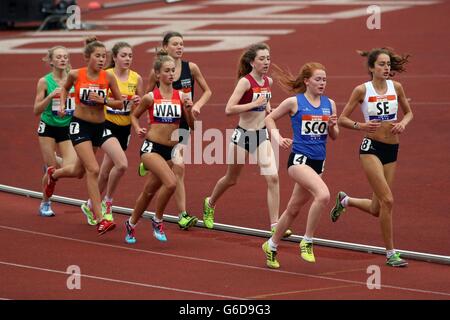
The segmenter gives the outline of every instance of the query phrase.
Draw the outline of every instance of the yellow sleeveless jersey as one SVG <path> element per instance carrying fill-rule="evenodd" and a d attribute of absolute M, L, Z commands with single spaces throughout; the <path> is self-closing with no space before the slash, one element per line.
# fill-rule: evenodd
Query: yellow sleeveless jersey
<path fill-rule="evenodd" d="M 127 81 L 122 81 L 118 78 L 114 72 L 113 68 L 105 70 L 112 74 L 116 79 L 119 89 L 124 100 L 124 105 L 122 109 L 113 109 L 109 107 L 105 106 L 105 119 L 117 125 L 122 126 L 126 126 L 131 124 L 131 117 L 130 119 L 131 108 L 133 104 L 132 98 L 136 93 L 138 81 L 139 74 L 134 71 L 130 70 L 129 75 Z M 110 90 L 108 96 L 113 97 Z"/>

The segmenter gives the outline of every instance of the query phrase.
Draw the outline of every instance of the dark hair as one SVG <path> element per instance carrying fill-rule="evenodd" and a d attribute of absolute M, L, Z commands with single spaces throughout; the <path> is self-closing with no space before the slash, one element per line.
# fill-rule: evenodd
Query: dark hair
<path fill-rule="evenodd" d="M 257 55 L 257 51 L 262 50 L 269 50 L 270 52 L 270 47 L 265 43 L 258 43 L 252 45 L 243 52 L 240 57 L 238 65 L 238 79 L 242 78 L 243 77 L 251 72 L 253 68 L 250 63 L 255 59 Z"/>
<path fill-rule="evenodd" d="M 380 48 L 375 48 L 370 51 L 365 51 L 357 50 L 357 53 L 362 56 L 367 58 L 367 64 L 368 68 L 375 68 L 375 63 L 377 59 L 380 54 L 387 54 L 390 58 L 391 66 L 391 70 L 390 75 L 391 77 L 395 75 L 395 71 L 400 73 L 406 71 L 405 64 L 409 62 L 408 60 L 410 56 L 409 54 L 404 54 L 400 55 L 395 52 L 393 48 L 387 47 Z M 369 69 L 369 74 L 372 75 L 372 74 Z"/>
<path fill-rule="evenodd" d="M 172 37 L 179 37 L 183 39 L 183 37 L 179 32 L 173 31 L 168 31 L 170 32 L 166 32 L 163 36 L 162 45 L 164 46 L 168 45 L 169 42 Z"/>
<path fill-rule="evenodd" d="M 155 73 L 159 72 L 162 66 L 165 62 L 170 61 L 174 62 L 174 60 L 173 58 L 169 56 L 167 51 L 163 49 L 160 49 L 156 51 L 156 56 L 153 64 L 153 68 L 155 72 Z"/>
<path fill-rule="evenodd" d="M 295 77 L 288 69 L 287 71 L 281 68 L 274 64 L 273 69 L 274 78 L 275 78 L 282 89 L 289 93 L 293 93 L 297 94 L 306 92 L 306 86 L 304 82 L 305 79 L 309 79 L 313 74 L 315 70 L 322 70 L 326 71 L 325 67 L 321 63 L 315 62 L 308 62 L 301 67 L 299 74 Z"/>
<path fill-rule="evenodd" d="M 115 67 L 115 62 L 113 58 L 116 58 L 121 48 L 132 48 L 130 44 L 126 42 L 120 41 L 122 42 L 118 42 L 112 47 L 111 52 L 108 52 L 109 56 L 108 58 L 109 60 L 106 69 Z"/>
<path fill-rule="evenodd" d="M 96 48 L 101 47 L 105 48 L 105 46 L 102 42 L 98 41 L 96 36 L 91 36 L 85 39 L 85 43 L 84 54 L 86 58 L 89 58 L 91 54 L 95 51 Z"/>

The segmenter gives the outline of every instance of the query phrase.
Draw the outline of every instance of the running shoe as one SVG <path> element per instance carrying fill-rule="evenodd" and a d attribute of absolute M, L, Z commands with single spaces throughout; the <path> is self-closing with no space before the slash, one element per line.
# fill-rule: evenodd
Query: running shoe
<path fill-rule="evenodd" d="M 167 240 L 167 239 L 163 229 L 163 221 L 159 222 L 156 222 L 152 217 L 151 221 L 152 219 L 153 234 L 156 239 L 162 242 L 168 241 Z"/>
<path fill-rule="evenodd" d="M 104 218 L 108 221 L 113 222 L 112 207 L 112 202 L 110 201 L 102 201 L 102 214 Z"/>
<path fill-rule="evenodd" d="M 336 203 L 332 210 L 330 211 L 330 215 L 332 222 L 336 222 L 340 216 L 340 215 L 346 211 L 345 207 L 341 204 L 341 202 L 347 195 L 345 192 L 341 191 L 337 194 L 336 199 Z"/>
<path fill-rule="evenodd" d="M 262 246 L 262 250 L 263 250 L 266 256 L 266 265 L 270 268 L 274 269 L 278 269 L 280 266 L 279 262 L 276 259 L 277 251 L 272 251 L 269 245 L 267 240 Z"/>
<path fill-rule="evenodd" d="M 292 231 L 289 229 L 287 229 L 283 235 L 283 238 L 286 238 L 292 235 Z M 271 235 L 273 236 L 276 230 L 276 227 L 275 226 L 271 228 Z"/>
<path fill-rule="evenodd" d="M 87 223 L 90 225 L 97 225 L 97 222 L 93 212 L 90 207 L 89 207 L 87 202 L 86 202 L 81 205 L 81 209 L 82 211 L 85 215 L 87 219 Z"/>
<path fill-rule="evenodd" d="M 51 202 L 49 201 L 45 202 L 41 202 L 39 209 L 39 215 L 45 217 L 51 217 L 55 216 L 55 215 L 51 208 Z"/>
<path fill-rule="evenodd" d="M 49 198 L 53 195 L 56 183 L 57 180 L 52 177 L 52 175 L 55 171 L 56 170 L 55 167 L 51 166 L 49 168 L 48 166 L 46 173 L 46 177 L 47 183 L 45 184 L 44 191 L 47 197 Z"/>
<path fill-rule="evenodd" d="M 209 197 L 206 197 L 204 200 L 203 211 L 203 217 L 204 223 L 207 228 L 212 229 L 214 225 L 214 218 L 215 208 L 210 206 L 209 203 Z"/>
<path fill-rule="evenodd" d="M 300 243 L 300 247 L 301 257 L 305 260 L 309 262 L 314 263 L 315 261 L 315 259 L 313 251 L 313 243 L 305 242 L 307 241 L 303 240 Z"/>
<path fill-rule="evenodd" d="M 198 219 L 196 216 L 191 216 L 186 212 L 184 212 L 179 215 L 179 217 L 178 224 L 181 229 L 186 230 L 193 226 L 197 223 Z"/>
<path fill-rule="evenodd" d="M 114 229 L 116 225 L 115 224 L 114 222 L 107 221 L 106 219 L 102 219 L 101 222 L 97 224 L 97 230 L 99 235 L 103 235 L 105 233 Z"/>
<path fill-rule="evenodd" d="M 145 167 L 143 163 L 144 162 L 140 162 L 139 166 L 138 167 L 138 175 L 142 177 L 145 177 L 143 176 L 147 175 L 148 171 Z"/>
<path fill-rule="evenodd" d="M 408 264 L 408 262 L 402 259 L 401 260 L 400 253 L 396 253 L 386 260 L 386 264 L 389 266 L 394 267 L 406 267 Z"/>
<path fill-rule="evenodd" d="M 135 228 L 134 228 L 130 225 L 129 220 L 126 220 L 125 224 L 127 233 L 125 238 L 125 242 L 129 244 L 133 244 L 136 243 L 135 232 Z"/>

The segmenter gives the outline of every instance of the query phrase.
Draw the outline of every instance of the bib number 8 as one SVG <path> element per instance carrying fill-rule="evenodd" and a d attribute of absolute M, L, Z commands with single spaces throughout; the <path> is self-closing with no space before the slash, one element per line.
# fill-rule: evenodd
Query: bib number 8
<path fill-rule="evenodd" d="M 371 140 L 366 138 L 364 138 L 361 145 L 360 149 L 363 151 L 369 151 L 371 144 Z"/>
<path fill-rule="evenodd" d="M 45 123 L 42 121 L 39 122 L 38 133 L 44 133 L 45 129 Z"/>

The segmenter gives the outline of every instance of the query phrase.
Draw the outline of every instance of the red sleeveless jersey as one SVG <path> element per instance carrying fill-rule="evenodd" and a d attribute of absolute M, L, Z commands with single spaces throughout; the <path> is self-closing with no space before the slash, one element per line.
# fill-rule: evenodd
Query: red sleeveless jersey
<path fill-rule="evenodd" d="M 148 107 L 149 117 L 149 124 L 162 123 L 179 124 L 182 116 L 183 105 L 180 98 L 180 92 L 174 88 L 171 99 L 164 99 L 161 94 L 159 88 L 156 88 L 152 91 L 154 103 Z"/>
<path fill-rule="evenodd" d="M 266 76 L 263 77 L 264 83 L 261 87 L 249 73 L 245 77 L 250 83 L 250 89 L 246 91 L 240 100 L 238 104 L 245 104 L 250 103 L 254 101 L 261 95 L 265 95 L 268 102 L 271 98 L 271 93 L 269 81 L 269 78 Z M 266 105 L 261 105 L 248 111 L 265 111 Z"/>

